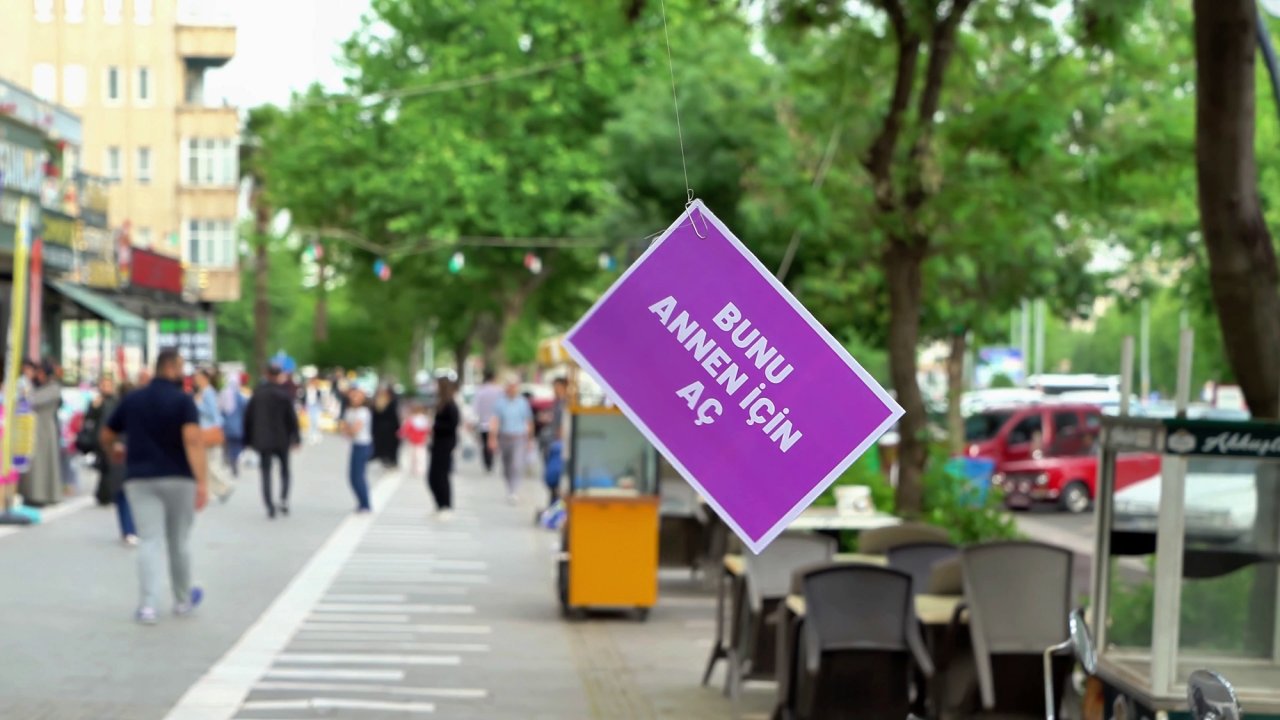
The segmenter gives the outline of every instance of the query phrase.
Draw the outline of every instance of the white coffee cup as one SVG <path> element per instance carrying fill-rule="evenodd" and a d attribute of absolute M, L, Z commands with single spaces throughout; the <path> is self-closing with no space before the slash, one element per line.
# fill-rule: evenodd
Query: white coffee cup
<path fill-rule="evenodd" d="M 835 488 L 836 506 L 838 513 L 842 515 L 856 515 L 867 514 L 873 511 L 870 487 L 863 485 L 846 485 Z"/>

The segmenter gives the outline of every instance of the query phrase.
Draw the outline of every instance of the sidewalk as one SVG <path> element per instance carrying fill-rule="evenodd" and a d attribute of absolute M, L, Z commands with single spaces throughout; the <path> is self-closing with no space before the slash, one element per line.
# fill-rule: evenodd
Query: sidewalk
<path fill-rule="evenodd" d="M 561 618 L 553 587 L 556 537 L 531 522 L 543 488 L 527 480 L 519 506 L 507 505 L 499 477 L 482 475 L 475 463 L 463 463 L 455 480 L 458 512 L 448 524 L 433 519 L 424 482 L 394 473 L 375 483 L 375 515 L 355 517 L 345 478 L 345 445 L 333 439 L 296 454 L 292 517 L 268 521 L 261 507 L 256 476 L 245 478 L 229 504 L 211 507 L 198 518 L 194 539 L 196 577 L 208 593 L 198 617 L 181 621 L 165 616 L 158 627 L 139 627 L 130 620 L 136 603 L 135 552 L 117 540 L 113 510 L 92 508 L 0 538 L 0 618 L 0 715 L 28 720 L 282 720 L 302 718 L 534 718 L 624 720 L 729 718 L 731 706 L 721 695 L 723 664 L 710 689 L 698 685 L 713 633 L 714 596 L 683 570 L 663 571 L 660 602 L 643 624 L 628 616 L 569 621 Z M 774 695 L 772 685 L 748 686 L 742 708 L 744 718 L 766 718 Z"/>
<path fill-rule="evenodd" d="M 697 685 L 713 632 L 714 598 L 683 570 L 664 575 L 662 598 L 646 624 L 624 617 L 570 622 L 561 618 L 553 590 L 555 535 L 532 525 L 532 517 L 542 489 L 528 481 L 519 506 L 507 505 L 498 477 L 482 476 L 474 464 L 464 464 L 455 481 L 458 511 L 449 523 L 430 517 L 430 500 L 421 481 L 394 479 L 379 488 L 375 517 L 347 520 L 256 626 L 194 687 L 168 717 L 174 720 L 235 717 L 244 720 L 291 718 L 399 718 L 423 715 L 463 719 L 526 718 L 569 719 L 728 718 L 729 704 L 716 689 Z M 750 691 L 742 709 L 762 718 L 772 698 L 770 686 Z"/>
<path fill-rule="evenodd" d="M 262 508 L 256 471 L 240 481 L 238 490 L 227 505 L 213 504 L 197 518 L 193 539 L 195 579 L 208 593 L 200 617 L 179 622 L 165 615 L 158 627 L 142 628 L 131 621 L 137 602 L 136 552 L 119 541 L 114 508 L 88 507 L 45 524 L 21 529 L 0 539 L 0 715 L 27 720 L 147 720 L 161 717 L 253 623 L 341 522 L 350 516 L 353 500 L 337 467 L 343 467 L 343 446 L 334 440 L 294 455 L 293 517 L 268 521 Z M 93 477 L 80 480 L 92 486 Z"/>

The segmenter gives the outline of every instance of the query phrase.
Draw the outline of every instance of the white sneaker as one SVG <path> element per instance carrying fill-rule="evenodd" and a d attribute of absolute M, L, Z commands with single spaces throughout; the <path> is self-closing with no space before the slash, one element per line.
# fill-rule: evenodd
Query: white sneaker
<path fill-rule="evenodd" d="M 127 546 L 134 547 L 138 545 L 139 539 L 137 535 L 133 534 L 128 534 L 123 539 L 123 543 Z"/>
<path fill-rule="evenodd" d="M 444 522 L 448 522 L 452 520 L 453 515 L 452 510 L 448 509 L 442 509 L 437 512 L 436 516 L 438 520 Z"/>

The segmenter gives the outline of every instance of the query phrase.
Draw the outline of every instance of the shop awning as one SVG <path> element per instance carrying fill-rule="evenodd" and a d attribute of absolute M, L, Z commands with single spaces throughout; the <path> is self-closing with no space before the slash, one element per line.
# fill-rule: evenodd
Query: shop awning
<path fill-rule="evenodd" d="M 145 336 L 146 328 L 146 320 L 126 310 L 105 297 L 85 287 L 60 280 L 49 280 L 49 285 L 83 309 L 95 316 L 128 333 L 131 331 L 141 333 Z"/>
<path fill-rule="evenodd" d="M 542 340 L 539 344 L 537 351 L 537 360 L 540 365 L 549 367 L 562 364 L 573 364 L 573 360 L 563 346 L 563 335 Z"/>

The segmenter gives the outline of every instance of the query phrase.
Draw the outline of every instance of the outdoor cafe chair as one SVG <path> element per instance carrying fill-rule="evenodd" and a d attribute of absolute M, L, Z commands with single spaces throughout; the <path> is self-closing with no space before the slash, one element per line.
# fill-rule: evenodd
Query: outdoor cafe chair
<path fill-rule="evenodd" d="M 957 556 L 960 548 L 948 542 L 919 542 L 889 548 L 887 555 L 887 566 L 908 573 L 912 577 L 915 594 L 928 592 L 933 573 L 938 564 Z"/>
<path fill-rule="evenodd" d="M 856 717 L 877 718 L 906 718 L 913 705 L 913 694 L 923 698 L 923 688 L 912 686 L 917 673 L 927 678 L 933 675 L 933 665 L 922 638 L 914 607 L 911 575 L 896 569 L 860 564 L 835 564 L 807 572 L 802 581 L 806 612 L 795 656 L 794 716 L 802 720 L 819 720 Z"/>
<path fill-rule="evenodd" d="M 1071 607 L 1072 553 L 1064 548 L 1036 542 L 1004 541 L 965 547 L 961 552 L 965 601 L 951 624 L 953 633 L 959 630 L 960 613 L 967 611 L 980 706 L 976 715 L 1022 716 L 1034 718 L 1045 717 L 1043 655 L 1045 648 L 1060 644 L 1068 638 L 1067 618 Z M 1061 704 L 1061 692 L 1073 663 L 1071 656 L 1055 657 L 1053 667 L 1056 706 Z"/>
<path fill-rule="evenodd" d="M 945 529 L 931 524 L 912 522 L 908 522 L 899 525 L 865 530 L 858 536 L 858 553 L 870 555 L 884 555 L 893 547 L 909 544 L 925 542 L 949 542 L 949 534 Z"/>
<path fill-rule="evenodd" d="M 774 678 L 776 662 L 777 624 L 781 619 L 780 608 L 790 590 L 793 574 L 797 569 L 831 562 L 836 552 L 836 541 L 828 536 L 799 532 L 784 532 L 776 538 L 759 554 L 745 554 L 744 596 L 739 607 L 736 642 L 732 643 L 728 653 L 729 692 L 735 704 L 740 696 L 742 683 L 747 680 L 768 680 Z"/>
<path fill-rule="evenodd" d="M 932 567 L 926 587 L 925 592 L 932 595 L 963 595 L 962 566 L 960 553 L 958 551 L 950 557 L 936 562 Z"/>

